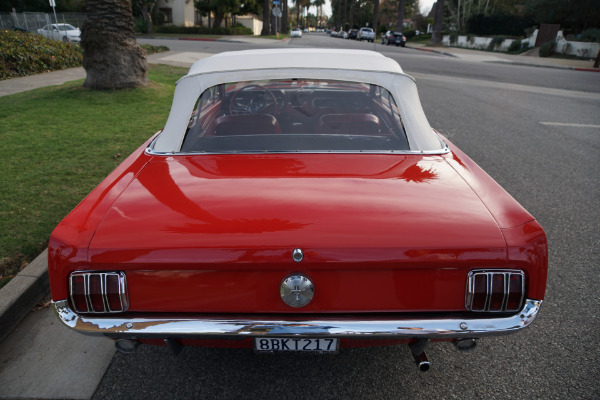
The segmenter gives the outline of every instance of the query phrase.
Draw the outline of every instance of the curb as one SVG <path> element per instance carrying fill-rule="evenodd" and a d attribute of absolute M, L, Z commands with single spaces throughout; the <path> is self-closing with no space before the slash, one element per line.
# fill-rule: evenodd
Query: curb
<path fill-rule="evenodd" d="M 406 46 L 404 47 L 409 48 L 415 50 L 422 51 L 439 54 L 455 58 L 460 58 L 455 55 L 450 53 L 449 53 L 437 50 L 435 50 L 427 48 L 415 47 L 410 46 Z"/>
<path fill-rule="evenodd" d="M 48 264 L 47 265 L 48 250 L 46 249 L 4 287 L 0 291 L 0 342 L 6 338 L 19 323 L 44 296 L 49 293 Z"/>
<path fill-rule="evenodd" d="M 575 67 L 567 66 L 553 65 L 537 64 L 518 62 L 508 60 L 504 61 L 484 61 L 490 63 L 507 64 L 521 66 L 525 66 L 543 68 L 560 69 L 577 71 L 592 72 L 600 72 L 600 69 Z M 439 54 L 447 56 L 457 58 L 461 58 L 451 53 L 442 51 L 419 47 L 413 47 L 408 45 L 405 47 L 415 50 L 422 51 Z"/>
<path fill-rule="evenodd" d="M 179 37 L 178 40 L 198 41 L 206 41 L 215 42 L 218 40 L 215 38 L 202 38 L 184 37 Z"/>
<path fill-rule="evenodd" d="M 507 64 L 519 66 L 535 67 L 540 68 L 560 69 L 565 70 L 576 70 L 576 68 L 568 66 L 552 65 L 536 64 L 517 62 L 516 62 L 508 60 L 504 61 L 484 61 L 488 63 Z"/>
<path fill-rule="evenodd" d="M 597 68 L 572 68 L 577 71 L 592 72 L 600 72 L 600 68 L 596 69 Z"/>

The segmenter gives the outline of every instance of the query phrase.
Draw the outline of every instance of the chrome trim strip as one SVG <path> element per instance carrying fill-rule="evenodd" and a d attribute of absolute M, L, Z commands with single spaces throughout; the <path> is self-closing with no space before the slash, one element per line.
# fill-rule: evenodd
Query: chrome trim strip
<path fill-rule="evenodd" d="M 301 313 L 283 319 L 279 316 L 219 315 L 176 316 L 172 317 L 148 314 L 139 316 L 131 315 L 120 317 L 116 315 L 78 315 L 71 310 L 66 300 L 53 302 L 53 307 L 59 318 L 65 325 L 84 334 L 123 338 L 141 339 L 148 338 L 197 338 L 210 337 L 214 338 L 251 337 L 320 337 L 375 338 L 424 338 L 437 339 L 460 338 L 473 338 L 512 333 L 524 328 L 531 324 L 538 314 L 542 301 L 528 299 L 519 313 L 496 318 L 471 316 L 466 318 L 432 318 L 404 319 L 396 315 L 371 317 L 367 314 L 356 314 L 356 318 L 343 318 L 324 314 L 322 317 L 306 319 Z"/>
<path fill-rule="evenodd" d="M 342 151 L 275 151 L 271 152 L 263 151 L 242 151 L 220 152 L 162 152 L 154 151 L 151 147 L 146 147 L 145 154 L 153 156 L 186 156 L 195 155 L 199 156 L 208 155 L 225 155 L 248 154 L 331 154 L 386 154 L 409 155 L 443 155 L 450 152 L 449 148 L 437 150 L 420 151 L 416 150 L 396 150 L 381 151 L 377 150 L 351 151 L 346 150 Z"/>
<path fill-rule="evenodd" d="M 380 151 L 376 150 L 362 151 L 312 151 L 275 151 L 271 152 L 259 151 L 244 151 L 216 152 L 160 152 L 154 150 L 154 145 L 159 136 L 157 135 L 145 150 L 145 154 L 152 156 L 179 156 L 202 155 L 216 155 L 239 154 L 388 154 L 411 155 L 443 155 L 451 152 L 448 146 L 440 137 L 440 141 L 444 148 L 433 150 L 397 150 Z"/>

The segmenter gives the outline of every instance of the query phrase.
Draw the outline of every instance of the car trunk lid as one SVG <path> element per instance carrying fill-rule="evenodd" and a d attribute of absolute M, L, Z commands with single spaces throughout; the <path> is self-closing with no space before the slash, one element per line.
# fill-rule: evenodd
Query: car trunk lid
<path fill-rule="evenodd" d="M 311 304 L 295 312 L 420 311 L 424 304 L 435 310 L 461 310 L 464 306 L 464 288 L 467 270 L 479 267 L 502 267 L 506 261 L 505 241 L 496 223 L 482 202 L 463 180 L 440 156 L 304 154 L 300 155 L 214 155 L 165 157 L 149 163 L 115 202 L 100 225 L 90 245 L 90 261 L 94 268 L 125 270 L 128 276 L 132 310 L 159 311 L 179 311 L 232 312 L 285 312 L 292 311 L 278 298 L 280 281 L 291 272 L 304 273 L 315 281 L 317 295 Z M 306 254 L 302 262 L 294 262 L 291 252 L 298 247 Z M 148 296 L 159 291 L 161 296 Z"/>

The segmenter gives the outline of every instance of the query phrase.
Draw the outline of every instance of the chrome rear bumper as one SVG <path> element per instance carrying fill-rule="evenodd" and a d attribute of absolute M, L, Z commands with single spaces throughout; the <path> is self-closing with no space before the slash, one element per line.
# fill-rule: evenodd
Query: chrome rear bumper
<path fill-rule="evenodd" d="M 84 334 L 101 335 L 116 338 L 143 339 L 158 338 L 211 338 L 272 337 L 329 337 L 374 339 L 378 338 L 395 339 L 425 338 L 432 339 L 472 338 L 511 333 L 526 327 L 535 319 L 539 311 L 542 301 L 528 299 L 519 313 L 513 315 L 494 318 L 487 317 L 477 318 L 477 312 L 468 318 L 422 318 L 416 319 L 400 318 L 396 315 L 371 317 L 367 314 L 356 314 L 354 318 L 343 318 L 324 314 L 318 317 L 298 315 L 286 318 L 280 316 L 214 315 L 206 314 L 194 316 L 135 316 L 121 317 L 117 315 L 79 315 L 71 310 L 66 300 L 53 302 L 53 306 L 60 320 L 69 327 Z"/>

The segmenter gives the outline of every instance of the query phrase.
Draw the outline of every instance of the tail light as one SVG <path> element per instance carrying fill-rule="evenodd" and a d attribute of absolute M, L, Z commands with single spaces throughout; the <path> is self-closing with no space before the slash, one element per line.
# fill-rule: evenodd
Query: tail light
<path fill-rule="evenodd" d="M 77 272 L 70 275 L 69 287 L 71 303 L 76 312 L 85 313 L 108 313 L 123 312 L 128 309 L 128 302 L 126 278 L 124 272 Z"/>
<path fill-rule="evenodd" d="M 476 270 L 469 273 L 467 282 L 466 295 L 466 307 L 469 311 L 486 312 L 514 312 L 520 310 L 524 298 L 525 290 L 525 279 L 523 271 L 509 270 Z"/>

